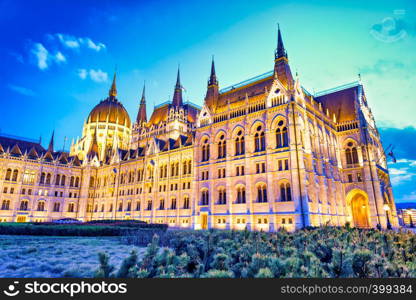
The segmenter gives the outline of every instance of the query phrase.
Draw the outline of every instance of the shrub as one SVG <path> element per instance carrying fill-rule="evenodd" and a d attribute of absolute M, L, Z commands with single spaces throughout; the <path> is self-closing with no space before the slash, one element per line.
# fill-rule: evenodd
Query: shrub
<path fill-rule="evenodd" d="M 228 231 L 212 230 L 208 231 L 172 230 L 155 232 L 154 230 L 140 230 L 130 234 L 126 242 L 148 247 L 145 253 L 133 266 L 135 259 L 128 257 L 116 276 L 127 276 L 144 278 L 159 277 L 176 278 L 191 277 L 195 278 L 230 277 L 242 278 L 297 277 L 416 277 L 416 236 L 409 232 L 400 232 L 358 229 L 349 227 L 334 227 L 326 226 L 319 228 L 307 228 L 291 233 L 283 230 L 272 233 L 263 233 L 246 231 Z"/>

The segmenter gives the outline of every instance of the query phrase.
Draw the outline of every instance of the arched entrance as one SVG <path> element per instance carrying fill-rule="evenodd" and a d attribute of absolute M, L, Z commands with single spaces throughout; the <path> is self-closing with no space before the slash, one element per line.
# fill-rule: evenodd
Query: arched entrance
<path fill-rule="evenodd" d="M 369 219 L 369 206 L 367 194 L 363 191 L 359 190 L 351 190 L 347 197 L 347 203 L 350 204 L 353 221 L 355 227 L 364 228 L 370 228 Z"/>

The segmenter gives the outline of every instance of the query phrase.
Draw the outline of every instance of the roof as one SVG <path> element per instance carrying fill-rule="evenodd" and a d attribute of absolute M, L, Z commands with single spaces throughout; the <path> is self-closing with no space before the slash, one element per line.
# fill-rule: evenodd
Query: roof
<path fill-rule="evenodd" d="M 93 108 L 88 117 L 87 123 L 98 122 L 107 122 L 122 125 L 126 125 L 127 127 L 131 127 L 131 121 L 127 111 L 124 107 L 121 102 L 119 102 L 115 97 L 111 96 L 106 99 L 102 101 Z"/>
<path fill-rule="evenodd" d="M 15 137 L 10 136 L 0 135 L 0 153 L 5 152 L 9 149 L 11 155 L 17 157 L 24 156 L 22 155 L 27 154 L 27 158 L 36 160 L 43 156 L 43 159 L 48 162 L 51 162 L 56 160 L 61 164 L 65 164 L 72 163 L 76 166 L 80 166 L 82 164 L 76 156 L 69 156 L 69 153 L 61 151 L 52 152 L 46 149 L 38 142 L 27 139 Z"/>
<path fill-rule="evenodd" d="M 31 141 L 21 138 L 5 136 L 1 135 L 0 138 L 0 144 L 4 150 L 5 151 L 7 151 L 7 147 L 8 148 L 12 149 L 16 144 L 22 152 L 23 153 L 27 152 L 29 153 L 32 148 L 39 154 L 46 152 L 46 149 L 42 147 L 40 143 L 38 142 Z"/>
<path fill-rule="evenodd" d="M 358 117 L 357 116 L 355 106 L 358 97 L 360 84 L 349 84 L 351 85 L 346 85 L 329 90 L 317 93 L 315 99 L 316 101 L 321 103 L 324 108 L 335 114 L 337 122 L 342 122 L 354 120 Z"/>
<path fill-rule="evenodd" d="M 164 104 L 157 106 L 154 110 L 147 124 L 147 127 L 151 127 L 153 125 L 157 125 L 163 122 L 167 121 L 168 116 L 171 105 L 170 103 L 164 103 Z M 199 112 L 199 108 L 194 105 L 193 105 L 189 103 L 181 105 L 183 108 L 187 113 L 188 122 L 192 123 L 196 122 L 196 119 Z"/>
<path fill-rule="evenodd" d="M 228 105 L 228 101 L 230 104 L 236 102 L 243 100 L 248 96 L 249 100 L 254 97 L 265 94 L 266 88 L 269 89 L 272 85 L 274 79 L 272 75 L 268 72 L 254 78 L 254 81 L 250 79 L 237 84 L 228 88 L 220 90 L 220 93 L 217 104 L 217 108 Z"/>

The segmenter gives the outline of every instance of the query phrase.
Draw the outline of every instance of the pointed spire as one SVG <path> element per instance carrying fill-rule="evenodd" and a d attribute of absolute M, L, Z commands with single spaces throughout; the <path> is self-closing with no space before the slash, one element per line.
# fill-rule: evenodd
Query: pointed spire
<path fill-rule="evenodd" d="M 109 96 L 112 97 L 116 97 L 117 95 L 116 80 L 116 73 L 115 71 L 112 84 L 109 92 Z"/>
<path fill-rule="evenodd" d="M 49 144 L 48 149 L 48 151 L 53 152 L 54 150 L 54 130 L 53 130 Z"/>
<path fill-rule="evenodd" d="M 96 155 L 99 156 L 99 151 L 97 139 L 97 130 L 96 128 L 93 135 L 93 139 L 89 150 L 87 156 L 92 158 Z"/>
<path fill-rule="evenodd" d="M 211 72 L 210 77 L 208 82 L 208 86 L 214 85 L 218 85 L 218 82 L 216 76 L 215 65 L 214 60 L 214 56 L 212 56 Z"/>
<path fill-rule="evenodd" d="M 138 124 L 145 122 L 147 122 L 146 106 L 145 91 L 145 85 L 144 83 L 143 88 L 142 95 L 140 103 L 139 109 L 136 120 Z"/>
<path fill-rule="evenodd" d="M 278 26 L 278 39 L 277 48 L 275 52 L 275 57 L 274 76 L 282 83 L 284 87 L 288 89 L 292 89 L 294 85 L 294 80 L 290 68 L 288 61 L 287 53 L 284 47 L 283 43 L 282 34 L 281 36 L 280 26 Z"/>
<path fill-rule="evenodd" d="M 281 35 L 280 26 L 278 23 L 278 37 L 277 48 L 275 54 L 275 59 L 282 58 L 280 57 L 285 57 L 287 60 L 287 53 L 284 46 L 282 37 Z"/>
<path fill-rule="evenodd" d="M 182 106 L 183 104 L 182 91 L 182 87 L 180 81 L 180 70 L 178 65 L 177 78 L 174 93 L 172 104 L 175 106 Z"/>

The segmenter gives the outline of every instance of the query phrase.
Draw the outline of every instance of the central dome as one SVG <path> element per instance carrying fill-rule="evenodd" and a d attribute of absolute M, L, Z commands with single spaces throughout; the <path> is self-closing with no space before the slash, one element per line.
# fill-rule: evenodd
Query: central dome
<path fill-rule="evenodd" d="M 88 117 L 87 123 L 102 122 L 106 122 L 126 126 L 130 128 L 131 126 L 131 121 L 127 111 L 121 103 L 113 96 L 109 96 L 108 98 L 102 101 L 93 108 Z"/>
<path fill-rule="evenodd" d="M 87 120 L 87 124 L 92 123 L 99 122 L 103 122 L 121 125 L 130 128 L 131 126 L 131 121 L 127 111 L 121 103 L 116 98 L 117 94 L 116 83 L 116 73 L 114 76 L 111 88 L 109 92 L 109 97 L 101 102 L 93 108 L 89 115 Z"/>

